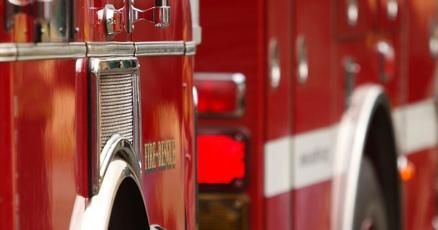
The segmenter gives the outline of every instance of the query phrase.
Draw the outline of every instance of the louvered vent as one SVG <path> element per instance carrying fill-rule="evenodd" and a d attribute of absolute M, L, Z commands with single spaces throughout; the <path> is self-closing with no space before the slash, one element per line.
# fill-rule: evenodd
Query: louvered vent
<path fill-rule="evenodd" d="M 112 75 L 101 75 L 98 82 L 99 95 L 100 131 L 99 139 L 100 143 L 100 150 L 102 150 L 108 139 L 114 134 L 119 134 L 132 142 L 134 137 L 134 114 L 135 82 L 135 74 L 114 74 Z"/>

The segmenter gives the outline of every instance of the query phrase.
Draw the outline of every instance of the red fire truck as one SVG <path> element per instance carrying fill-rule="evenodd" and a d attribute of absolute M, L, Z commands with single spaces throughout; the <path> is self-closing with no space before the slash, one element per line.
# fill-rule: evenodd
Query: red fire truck
<path fill-rule="evenodd" d="M 196 1 L 182 0 L 76 0 L 0 0 L 0 103 L 0 229 L 195 229 L 195 207 L 194 118 L 192 80 L 193 61 L 199 29 L 192 21 L 191 9 Z"/>
<path fill-rule="evenodd" d="M 200 19 L 203 30 L 203 41 L 197 52 L 195 83 L 198 92 L 199 128 L 198 140 L 200 204 L 200 229 L 343 229 L 432 229 L 435 214 L 437 146 L 437 116 L 436 112 L 438 36 L 438 3 L 434 0 L 334 0 L 330 1 L 288 0 L 260 0 L 224 1 L 204 0 L 200 6 Z"/>

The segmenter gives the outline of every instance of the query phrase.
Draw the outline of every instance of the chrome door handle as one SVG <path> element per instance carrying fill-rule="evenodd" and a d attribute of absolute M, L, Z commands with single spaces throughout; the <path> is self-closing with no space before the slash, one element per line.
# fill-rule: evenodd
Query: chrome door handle
<path fill-rule="evenodd" d="M 394 20 L 396 19 L 398 14 L 399 6 L 398 0 L 387 0 L 386 5 L 387 15 L 390 20 Z"/>
<path fill-rule="evenodd" d="M 351 57 L 349 56 L 344 59 L 344 61 L 345 81 L 345 108 L 349 107 L 351 102 L 351 98 L 355 87 L 356 79 L 356 78 L 359 73 L 361 68 L 359 64 Z"/>
<path fill-rule="evenodd" d="M 297 67 L 297 71 L 298 79 L 301 84 L 303 84 L 308 80 L 309 74 L 309 66 L 308 57 L 307 44 L 304 35 L 299 34 L 297 38 L 296 43 L 296 49 Z"/>
<path fill-rule="evenodd" d="M 280 55 L 280 50 L 278 46 L 278 42 L 276 37 L 270 39 L 269 48 L 269 74 L 271 86 L 272 89 L 276 89 L 280 86 L 281 76 Z"/>
<path fill-rule="evenodd" d="M 103 8 L 97 11 L 97 16 L 99 21 L 104 25 L 107 35 L 111 36 L 119 33 L 123 31 L 123 27 L 125 23 L 124 11 L 124 7 L 120 9 L 116 9 L 113 4 L 106 4 Z"/>
<path fill-rule="evenodd" d="M 438 20 L 436 19 L 434 19 L 430 28 L 429 41 L 429 50 L 431 54 L 434 58 L 438 58 Z"/>
<path fill-rule="evenodd" d="M 155 0 L 155 6 L 151 8 L 144 10 L 139 9 L 133 6 L 133 1 L 130 2 L 129 20 L 128 31 L 130 32 L 134 29 L 134 25 L 136 22 L 144 20 L 153 23 L 155 27 L 160 28 L 167 28 L 170 24 L 170 9 L 169 0 Z"/>
<path fill-rule="evenodd" d="M 153 230 L 165 230 L 167 229 L 159 225 L 155 224 L 152 225 L 150 225 L 150 229 Z"/>
<path fill-rule="evenodd" d="M 347 0 L 347 11 L 346 13 L 348 25 L 353 26 L 354 26 L 357 24 L 359 16 L 359 7 L 358 0 Z"/>

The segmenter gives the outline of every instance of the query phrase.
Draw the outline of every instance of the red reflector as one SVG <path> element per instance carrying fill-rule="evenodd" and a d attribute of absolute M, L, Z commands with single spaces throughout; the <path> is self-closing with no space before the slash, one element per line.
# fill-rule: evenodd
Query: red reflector
<path fill-rule="evenodd" d="M 245 142 L 241 140 L 237 140 L 230 136 L 224 135 L 198 135 L 198 182 L 201 184 L 229 184 L 236 180 L 242 180 L 245 176 Z"/>
<path fill-rule="evenodd" d="M 204 113 L 228 113 L 233 112 L 236 108 L 236 101 L 237 87 L 231 82 L 216 82 L 205 81 L 196 83 L 196 88 L 197 86 L 199 100 L 198 103 L 198 111 Z"/>
<path fill-rule="evenodd" d="M 197 107 L 198 111 L 201 115 L 239 115 L 243 110 L 243 96 L 245 88 L 244 81 L 244 76 L 241 74 L 215 74 L 202 73 L 195 75 L 195 85 L 197 89 L 198 97 L 198 103 Z"/>

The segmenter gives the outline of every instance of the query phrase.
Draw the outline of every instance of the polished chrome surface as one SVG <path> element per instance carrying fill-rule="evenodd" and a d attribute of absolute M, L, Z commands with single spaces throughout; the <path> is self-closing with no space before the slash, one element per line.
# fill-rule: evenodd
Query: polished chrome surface
<path fill-rule="evenodd" d="M 351 102 L 351 97 L 355 88 L 356 76 L 360 71 L 360 65 L 351 57 L 346 57 L 344 60 L 345 81 L 345 106 L 347 109 Z"/>
<path fill-rule="evenodd" d="M 276 38 L 271 38 L 269 44 L 269 74 L 271 87 L 274 89 L 278 88 L 280 84 L 281 78 L 280 54 L 280 49 L 279 51 L 278 43 Z"/>
<path fill-rule="evenodd" d="M 199 22 L 199 0 L 190 0 L 191 13 L 192 23 L 192 39 L 196 45 L 199 45 L 202 41 L 202 29 Z"/>
<path fill-rule="evenodd" d="M 34 2 L 34 0 L 7 0 L 7 2 L 16 6 L 25 6 L 30 4 Z"/>
<path fill-rule="evenodd" d="M 137 114 L 138 104 L 137 80 L 138 78 L 138 64 L 136 58 L 130 58 L 122 59 L 118 58 L 112 59 L 95 59 L 91 60 L 92 69 L 95 78 L 94 89 L 96 97 L 96 119 L 97 131 L 98 151 L 101 151 L 106 143 L 112 135 L 119 134 L 134 144 L 136 132 L 135 131 Z"/>
<path fill-rule="evenodd" d="M 188 55 L 195 55 L 196 53 L 197 44 L 196 42 L 198 41 L 189 41 L 191 42 L 186 42 L 185 45 L 185 54 Z"/>
<path fill-rule="evenodd" d="M 39 43 L 35 44 L 31 43 L 22 43 L 24 44 L 17 43 L 17 54 L 16 59 L 25 61 L 26 60 L 31 60 L 54 59 L 77 58 L 81 58 L 85 57 L 86 51 L 85 43 Z M 0 50 L 0 57 L 4 55 Z"/>
<path fill-rule="evenodd" d="M 229 113 L 200 113 L 199 115 L 202 117 L 240 117 L 244 114 L 245 108 L 245 101 L 244 99 L 246 91 L 246 77 L 243 73 L 204 73 L 200 72 L 194 74 L 194 81 L 226 81 L 231 82 L 236 85 L 238 91 L 236 98 L 236 110 Z M 196 90 L 194 87 L 195 91 L 196 98 L 194 97 L 196 105 L 198 100 L 198 95 Z"/>
<path fill-rule="evenodd" d="M 195 108 L 197 108 L 199 99 L 198 100 L 198 95 L 197 88 L 194 86 L 193 85 L 192 91 L 193 103 Z"/>
<path fill-rule="evenodd" d="M 298 81 L 303 84 L 304 83 L 308 80 L 309 74 L 309 66 L 308 61 L 307 46 L 305 37 L 302 35 L 297 36 L 296 45 L 297 65 L 297 71 Z"/>
<path fill-rule="evenodd" d="M 187 42 L 181 41 L 161 41 L 157 42 L 82 42 L 60 43 L 0 43 L 0 62 L 32 60 L 61 59 L 73 59 L 87 57 L 111 57 L 120 56 L 125 57 L 140 56 L 171 56 L 194 55 L 196 51 L 196 44 L 192 41 Z"/>
<path fill-rule="evenodd" d="M 388 64 L 392 66 L 395 61 L 395 51 L 392 45 L 387 41 L 383 40 L 378 42 L 377 41 L 376 48 L 378 55 L 378 59 L 379 75 L 380 81 L 384 83 L 388 81 L 392 76 L 393 75 L 386 67 Z"/>
<path fill-rule="evenodd" d="M 160 28 L 167 28 L 170 24 L 170 12 L 171 8 L 169 4 L 169 0 L 155 0 L 155 6 L 151 8 L 143 10 L 139 9 L 134 6 L 134 1 L 130 0 L 128 3 L 129 12 L 128 13 L 128 32 L 132 32 L 134 28 L 134 24 L 139 21 L 147 21 L 153 23 L 155 27 Z"/>
<path fill-rule="evenodd" d="M 435 19 L 432 23 L 431 25 L 429 39 L 429 49 L 431 54 L 434 58 L 438 58 L 438 20 Z"/>
<path fill-rule="evenodd" d="M 73 1 L 67 0 L 36 0 L 35 5 L 36 12 L 35 25 L 37 33 L 35 35 L 34 42 L 67 42 L 71 40 L 73 33 L 73 24 L 72 20 L 73 18 L 72 14 L 73 10 Z"/>
<path fill-rule="evenodd" d="M 130 42 L 88 42 L 87 45 L 87 52 L 88 50 L 87 56 L 90 57 L 98 57 L 119 56 L 133 56 L 135 50 L 134 43 Z"/>
<path fill-rule="evenodd" d="M 118 133 L 133 143 L 134 118 L 133 109 L 134 86 L 136 77 L 131 74 L 116 74 L 112 75 L 108 75 L 102 76 L 99 80 L 100 123 L 100 136 L 101 150 L 103 145 L 113 134 Z"/>
<path fill-rule="evenodd" d="M 397 18 L 398 13 L 399 9 L 399 5 L 398 0 L 387 0 L 386 3 L 387 15 L 389 19 L 394 20 Z"/>
<path fill-rule="evenodd" d="M 139 147 L 139 116 L 138 75 L 139 68 L 137 59 L 134 56 L 125 58 L 90 58 L 90 70 L 92 74 L 91 85 L 92 125 L 93 150 L 94 164 L 93 172 L 94 176 L 93 190 L 96 191 L 96 187 L 98 168 L 102 177 L 102 163 L 106 162 L 108 152 L 111 153 L 107 148 L 112 149 L 112 137 L 115 135 L 119 136 L 134 146 L 134 151 L 138 153 Z"/>
<path fill-rule="evenodd" d="M 159 225 L 155 224 L 154 225 L 150 225 L 149 228 L 151 230 L 165 230 L 167 229 Z"/>
<path fill-rule="evenodd" d="M 32 33 L 33 42 L 66 42 L 71 41 L 73 28 L 72 23 L 73 1 L 69 0 L 7 0 L 4 9 L 4 16 L 6 28 L 4 28 L 8 31 L 12 29 L 14 25 L 15 15 L 18 14 L 26 14 L 32 17 L 33 21 L 32 28 L 33 32 Z"/>
<path fill-rule="evenodd" d="M 98 19 L 104 26 L 105 24 L 105 30 L 108 36 L 112 36 L 123 31 L 124 20 L 123 9 L 115 9 L 114 5 L 110 4 L 106 4 L 103 9 L 98 10 L 97 13 Z"/>
<path fill-rule="evenodd" d="M 15 61 L 17 56 L 18 50 L 17 52 L 17 47 L 15 43 L 2 43 L 4 44 L 0 44 L 0 62 L 2 62 Z"/>
<path fill-rule="evenodd" d="M 99 171 L 99 175 L 100 181 L 102 181 L 111 162 L 117 157 L 119 157 L 126 161 L 131 167 L 134 174 L 139 177 L 141 173 L 141 163 L 138 155 L 135 151 L 131 143 L 131 141 L 118 134 L 115 134 L 109 138 L 104 147 L 100 156 L 99 163 L 100 166 Z"/>
<path fill-rule="evenodd" d="M 168 27 L 170 24 L 170 10 L 171 8 L 169 4 L 169 0 L 156 0 L 156 4 L 157 4 L 154 8 L 153 22 L 155 26 L 155 27 L 164 28 Z"/>
<path fill-rule="evenodd" d="M 135 45 L 135 56 L 155 56 L 176 55 L 181 55 L 185 54 L 185 42 L 181 41 L 171 41 L 167 42 L 136 42 Z"/>
<path fill-rule="evenodd" d="M 350 26 L 354 26 L 357 24 L 359 16 L 359 13 L 358 0 L 347 0 L 347 10 L 346 14 L 347 18 L 347 21 Z"/>

